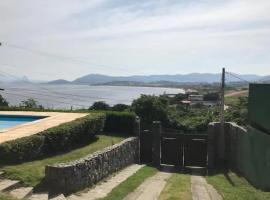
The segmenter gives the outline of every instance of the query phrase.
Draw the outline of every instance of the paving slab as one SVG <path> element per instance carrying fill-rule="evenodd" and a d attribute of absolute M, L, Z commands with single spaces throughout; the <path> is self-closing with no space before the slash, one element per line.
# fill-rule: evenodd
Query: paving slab
<path fill-rule="evenodd" d="M 32 200 L 48 200 L 48 193 L 36 193 L 32 195 L 27 199 Z"/>
<path fill-rule="evenodd" d="M 107 180 L 102 182 L 95 187 L 86 192 L 84 192 L 80 194 L 72 195 L 66 198 L 69 200 L 93 200 L 103 198 L 107 196 L 112 190 L 129 177 L 135 173 L 145 165 L 140 165 L 134 164 L 124 169 L 119 172 L 114 176 L 113 176 Z"/>
<path fill-rule="evenodd" d="M 208 184 L 204 177 L 199 175 L 192 175 L 191 178 L 191 183 L 192 199 L 195 200 L 222 200 L 222 198 L 220 194 L 218 194 L 218 193 L 212 185 Z"/>
<path fill-rule="evenodd" d="M 166 184 L 167 180 L 171 175 L 171 173 L 169 172 L 158 172 L 157 174 L 152 177 L 149 178 L 140 185 L 136 190 L 125 197 L 124 200 L 158 200 L 161 193 Z"/>
<path fill-rule="evenodd" d="M 48 199 L 50 200 L 66 200 L 66 197 L 62 194 L 58 195 L 54 197 Z"/>
<path fill-rule="evenodd" d="M 0 179 L 0 191 L 3 191 L 16 185 L 20 182 L 19 181 L 6 179 L 2 179 L 1 181 Z"/>
<path fill-rule="evenodd" d="M 18 199 L 21 199 L 26 198 L 26 197 L 31 195 L 33 191 L 33 187 L 19 187 L 21 188 L 17 188 L 9 192 L 10 195 Z"/>

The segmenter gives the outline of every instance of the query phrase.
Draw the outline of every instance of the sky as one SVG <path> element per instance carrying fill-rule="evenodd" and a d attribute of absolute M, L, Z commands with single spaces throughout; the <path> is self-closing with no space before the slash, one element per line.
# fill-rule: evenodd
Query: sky
<path fill-rule="evenodd" d="M 0 73 L 5 72 L 17 76 L 26 76 L 32 79 L 41 80 L 49 80 L 61 78 L 72 80 L 83 75 L 97 73 L 117 76 L 161 74 L 184 74 L 196 72 L 201 73 L 219 73 L 224 66 L 229 71 L 241 74 L 249 74 L 270 75 L 270 0 L 264 0 L 135 0 L 45 0 L 9 0 L 0 2 L 0 47 Z"/>

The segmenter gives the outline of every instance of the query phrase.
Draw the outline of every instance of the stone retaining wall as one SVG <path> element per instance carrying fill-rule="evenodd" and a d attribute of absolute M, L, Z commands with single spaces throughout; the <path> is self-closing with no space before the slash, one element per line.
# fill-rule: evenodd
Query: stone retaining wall
<path fill-rule="evenodd" d="M 108 147 L 101 151 L 96 152 L 86 157 L 79 160 L 73 161 L 75 162 L 57 164 L 57 165 L 46 166 L 45 173 L 45 179 L 50 188 L 66 194 L 78 191 L 86 188 L 96 183 L 102 179 L 119 170 L 133 163 L 138 162 L 139 153 L 139 143 L 138 138 L 132 137 L 112 146 Z"/>

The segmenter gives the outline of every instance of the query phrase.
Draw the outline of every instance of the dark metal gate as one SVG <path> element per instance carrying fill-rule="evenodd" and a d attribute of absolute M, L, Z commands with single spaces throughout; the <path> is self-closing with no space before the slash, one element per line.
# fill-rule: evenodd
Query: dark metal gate
<path fill-rule="evenodd" d="M 145 163 L 153 162 L 152 161 L 152 150 L 153 136 L 152 132 L 148 130 L 145 130 L 140 133 L 140 162 Z"/>
<path fill-rule="evenodd" d="M 206 167 L 207 163 L 207 142 L 205 136 L 195 135 L 194 136 L 188 137 L 186 139 L 184 146 L 184 166 L 191 166 Z"/>
<path fill-rule="evenodd" d="M 185 134 L 177 132 L 176 130 L 172 131 L 171 130 L 167 131 L 165 130 L 161 136 L 161 163 L 166 164 L 178 166 L 191 166 L 206 167 L 207 163 L 207 134 Z"/>
<path fill-rule="evenodd" d="M 177 130 L 165 130 L 161 133 L 161 129 L 154 129 L 151 131 L 147 130 L 141 132 L 140 137 L 140 161 L 143 163 L 147 163 L 154 162 L 158 164 L 164 164 L 173 165 L 183 167 L 190 166 L 207 167 L 207 134 L 185 134 L 181 133 Z M 158 130 L 159 133 L 153 133 Z"/>
<path fill-rule="evenodd" d="M 161 142 L 161 163 L 178 166 L 182 166 L 183 162 L 183 150 L 181 141 L 176 137 L 162 137 Z"/>

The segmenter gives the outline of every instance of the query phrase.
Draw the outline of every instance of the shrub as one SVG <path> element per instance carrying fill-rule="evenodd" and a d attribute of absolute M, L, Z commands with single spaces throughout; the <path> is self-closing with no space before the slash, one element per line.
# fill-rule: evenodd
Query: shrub
<path fill-rule="evenodd" d="M 168 114 L 169 104 L 168 99 L 165 97 L 159 96 L 161 97 L 150 95 L 141 95 L 141 97 L 133 101 L 132 106 L 133 109 L 137 115 L 141 118 L 142 126 L 144 128 L 149 128 L 151 125 L 153 121 L 161 121 L 163 125 L 167 123 L 168 118 Z"/>
<path fill-rule="evenodd" d="M 108 132 L 121 133 L 122 133 L 130 135 L 136 134 L 134 132 L 136 116 L 135 113 L 129 112 L 119 112 L 110 111 L 106 112 L 106 120 L 105 124 L 104 131 Z"/>
<path fill-rule="evenodd" d="M 4 164 L 9 163 L 13 163 L 33 160 L 47 155 L 54 154 L 58 152 L 70 150 L 74 147 L 87 142 L 97 133 L 103 129 L 105 118 L 103 114 L 91 114 L 86 116 L 67 123 L 62 124 L 56 127 L 51 128 L 34 135 L 6 142 L 0 144 L 0 163 Z"/>
<path fill-rule="evenodd" d="M 0 106 L 7 107 L 9 106 L 9 104 L 5 98 L 3 98 L 0 94 Z"/>
<path fill-rule="evenodd" d="M 112 109 L 114 111 L 124 111 L 130 108 L 131 107 L 125 104 L 117 104 L 113 106 Z"/>
<path fill-rule="evenodd" d="M 93 105 L 88 109 L 93 110 L 110 110 L 110 105 L 109 105 L 103 101 L 96 101 L 98 102 L 94 102 Z"/>

